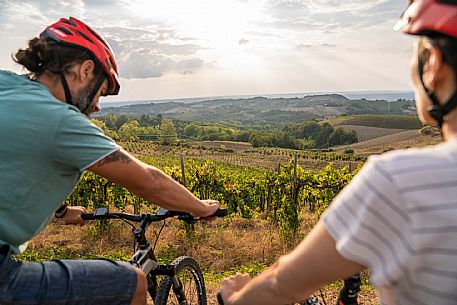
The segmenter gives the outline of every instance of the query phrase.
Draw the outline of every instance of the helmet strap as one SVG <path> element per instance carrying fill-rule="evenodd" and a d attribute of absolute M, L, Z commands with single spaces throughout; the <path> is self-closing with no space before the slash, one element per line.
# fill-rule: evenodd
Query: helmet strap
<path fill-rule="evenodd" d="M 94 101 L 93 100 L 97 93 L 101 87 L 106 78 L 105 74 L 101 74 L 98 78 L 95 86 L 91 93 L 87 98 L 84 109 L 81 109 L 81 112 L 87 115 L 86 111 L 87 112 Z"/>
<path fill-rule="evenodd" d="M 423 77 L 423 71 L 424 63 L 419 57 L 418 66 L 418 71 L 420 80 L 423 87 L 426 93 L 432 102 L 432 105 L 427 109 L 429 113 L 437 122 L 440 129 L 441 129 L 444 122 L 444 116 L 457 107 L 457 92 L 443 105 L 440 104 L 437 97 L 433 91 L 427 88 L 424 82 Z"/>
<path fill-rule="evenodd" d="M 430 106 L 427 110 L 432 117 L 436 120 L 440 129 L 442 128 L 444 114 L 442 107 L 439 102 L 433 90 L 429 89 L 425 84 L 423 78 L 423 74 L 424 62 L 419 56 L 418 63 L 418 70 L 419 78 L 424 89 L 427 95 L 432 102 L 432 106 Z"/>
<path fill-rule="evenodd" d="M 60 76 L 62 85 L 64 90 L 65 96 L 65 102 L 71 105 L 73 105 L 71 93 L 69 88 L 68 83 L 65 76 L 65 72 L 64 71 L 60 71 Z M 53 48 L 53 56 L 56 62 L 57 66 L 60 66 L 60 57 L 58 51 L 57 53 L 57 48 Z"/>
<path fill-rule="evenodd" d="M 66 79 L 64 72 L 61 72 L 60 77 L 61 77 L 61 81 L 64 89 L 65 94 L 66 102 L 67 103 L 71 105 L 74 105 L 72 101 L 72 97 L 70 91 L 67 80 Z"/>

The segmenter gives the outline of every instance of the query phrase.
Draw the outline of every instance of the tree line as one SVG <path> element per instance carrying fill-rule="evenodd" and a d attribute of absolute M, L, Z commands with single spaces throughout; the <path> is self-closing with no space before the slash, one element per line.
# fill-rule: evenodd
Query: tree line
<path fill-rule="evenodd" d="M 297 124 L 290 124 L 280 129 L 262 130 L 255 129 L 251 126 L 243 126 L 217 123 L 193 122 L 165 119 L 160 116 L 141 115 L 140 117 L 133 117 L 125 115 L 117 115 L 110 114 L 98 117 L 92 121 L 98 126 L 109 136 L 117 140 L 129 141 L 142 139 L 159 141 L 163 144 L 170 145 L 177 144 L 180 139 L 187 139 L 205 141 L 224 141 L 249 142 L 255 147 L 276 147 L 296 149 L 314 149 L 340 145 L 347 145 L 357 142 L 357 134 L 353 131 L 345 131 L 341 128 L 336 128 L 328 123 L 322 123 L 312 120 Z"/>

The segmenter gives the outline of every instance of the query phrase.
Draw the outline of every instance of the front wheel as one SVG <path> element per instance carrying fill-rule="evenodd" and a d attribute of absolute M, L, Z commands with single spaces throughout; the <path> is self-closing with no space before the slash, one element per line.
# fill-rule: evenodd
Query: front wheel
<path fill-rule="evenodd" d="M 175 270 L 175 277 L 166 276 L 161 280 L 154 303 L 156 305 L 207 305 L 206 290 L 202 272 L 196 261 L 192 258 L 183 256 L 176 259 L 171 263 Z"/>

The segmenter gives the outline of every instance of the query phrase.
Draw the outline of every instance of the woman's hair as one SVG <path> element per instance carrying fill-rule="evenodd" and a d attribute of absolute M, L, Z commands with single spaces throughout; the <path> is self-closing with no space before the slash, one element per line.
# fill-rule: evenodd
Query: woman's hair
<path fill-rule="evenodd" d="M 457 38 L 452 37 L 445 35 L 439 34 L 441 35 L 423 36 L 422 37 L 419 44 L 419 57 L 424 63 L 426 59 L 427 60 L 430 55 L 423 46 L 424 41 L 428 41 L 430 43 L 434 46 L 440 49 L 443 55 L 443 59 L 445 63 L 449 65 L 453 70 L 457 79 Z"/>
<path fill-rule="evenodd" d="M 28 49 L 19 49 L 13 57 L 13 60 L 27 69 L 35 77 L 42 75 L 44 73 L 49 72 L 55 74 L 70 74 L 70 68 L 76 64 L 80 64 L 86 60 L 93 60 L 95 64 L 94 74 L 98 75 L 104 72 L 103 66 L 88 52 L 80 48 L 56 44 L 40 38 L 35 38 L 29 41 Z"/>

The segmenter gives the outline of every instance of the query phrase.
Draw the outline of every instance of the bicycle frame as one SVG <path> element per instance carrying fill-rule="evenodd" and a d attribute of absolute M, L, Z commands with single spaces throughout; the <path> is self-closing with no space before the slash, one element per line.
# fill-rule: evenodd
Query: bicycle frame
<path fill-rule="evenodd" d="M 153 222 L 163 221 L 164 219 L 175 217 L 188 223 L 194 224 L 198 219 L 187 213 L 169 211 L 161 207 L 156 214 L 147 214 L 136 215 L 121 213 L 109 213 L 108 208 L 99 208 L 92 214 L 88 213 L 84 213 L 80 216 L 85 220 L 120 219 L 127 221 L 140 222 L 139 226 L 134 228 L 133 233 L 135 241 L 138 243 L 138 249 L 128 262 L 132 265 L 142 270 L 148 279 L 148 291 L 154 300 L 158 289 L 158 285 L 156 277 L 161 275 L 170 277 L 173 286 L 173 290 L 178 300 L 179 304 L 187 304 L 185 294 L 181 283 L 176 274 L 175 266 L 171 265 L 159 265 L 154 254 L 154 248 L 147 239 L 145 233 L 149 225 Z M 223 209 L 219 209 L 213 216 L 223 217 L 227 215 L 227 210 Z M 160 236 L 160 231 L 157 235 L 157 240 Z"/>

